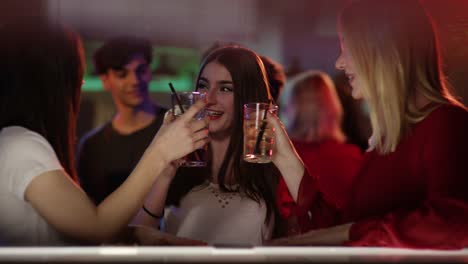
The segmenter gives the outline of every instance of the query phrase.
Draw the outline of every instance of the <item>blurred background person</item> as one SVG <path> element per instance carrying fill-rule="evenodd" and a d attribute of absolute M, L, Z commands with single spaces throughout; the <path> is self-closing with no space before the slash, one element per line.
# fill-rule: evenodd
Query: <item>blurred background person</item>
<path fill-rule="evenodd" d="M 298 75 L 290 81 L 289 99 L 283 110 L 289 122 L 287 129 L 292 139 L 308 142 L 327 140 L 333 140 L 338 142 L 342 142 L 346 141 L 346 137 L 341 128 L 341 124 L 343 115 L 343 110 L 332 81 L 326 73 L 317 71 L 307 71 Z"/>
<path fill-rule="evenodd" d="M 298 153 L 311 174 L 319 176 L 317 180 L 322 188 L 327 189 L 327 193 L 331 194 L 332 202 L 342 208 L 352 184 L 353 178 L 359 170 L 362 159 L 361 150 L 355 145 L 347 143 L 347 138 L 341 128 L 343 110 L 331 78 L 324 72 L 311 70 L 298 74 L 290 80 L 283 96 L 288 97 L 283 109 L 284 115 L 289 121 L 287 128 L 288 133 Z M 281 181 L 279 194 L 286 196 L 278 200 L 286 202 L 281 207 L 283 211 L 283 215 L 290 219 L 289 224 L 294 225 L 294 221 L 290 218 L 291 210 L 288 206 L 288 201 L 293 202 L 292 198 L 288 199 L 289 193 L 285 185 Z M 338 216 L 328 216 L 334 218 L 307 227 L 306 229 L 320 228 L 330 221 L 339 221 Z M 311 215 L 320 214 L 320 210 L 311 211 Z"/>
<path fill-rule="evenodd" d="M 105 90 L 111 93 L 117 111 L 113 118 L 101 126 L 88 133 L 81 139 L 78 156 L 78 175 L 82 187 L 93 200 L 97 204 L 119 187 L 130 174 L 162 124 L 166 109 L 159 106 L 151 100 L 149 92 L 149 84 L 152 78 L 150 66 L 152 59 L 152 46 L 148 40 L 132 37 L 118 37 L 102 45 L 94 54 L 94 61 L 95 71 L 99 76 Z"/>

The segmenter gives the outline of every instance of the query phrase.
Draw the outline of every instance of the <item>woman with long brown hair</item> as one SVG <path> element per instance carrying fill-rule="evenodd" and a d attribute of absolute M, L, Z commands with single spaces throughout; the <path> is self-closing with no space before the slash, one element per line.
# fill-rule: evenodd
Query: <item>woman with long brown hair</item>
<path fill-rule="evenodd" d="M 279 228 L 278 210 L 276 196 L 279 178 L 283 177 L 294 200 L 297 196 L 299 182 L 304 173 L 304 166 L 282 128 L 276 128 L 275 151 L 272 157 L 272 163 L 264 164 L 254 164 L 244 161 L 242 153 L 244 144 L 243 119 L 243 110 L 244 104 L 255 102 L 268 103 L 272 100 L 263 63 L 258 55 L 249 49 L 237 46 L 226 46 L 212 51 L 202 62 L 195 89 L 208 93 L 206 110 L 210 120 L 208 128 L 210 137 L 208 166 L 204 169 L 179 168 L 176 175 L 176 167 L 155 183 L 152 193 L 146 200 L 145 205 L 150 214 L 141 209 L 136 222 L 153 226 L 159 226 L 159 217 L 164 217 L 164 230 L 174 235 L 205 241 L 211 244 L 242 244 L 259 245 L 274 236 L 275 226 Z M 279 119 L 274 115 L 268 114 L 268 121 L 280 124 Z M 164 214 L 164 205 L 172 206 Z"/>

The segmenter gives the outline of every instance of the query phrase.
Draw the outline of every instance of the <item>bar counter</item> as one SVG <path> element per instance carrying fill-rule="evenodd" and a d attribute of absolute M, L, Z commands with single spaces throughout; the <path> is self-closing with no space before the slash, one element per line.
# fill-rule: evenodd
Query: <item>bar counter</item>
<path fill-rule="evenodd" d="M 382 248 L 358 248 L 336 247 L 226 247 L 153 247 L 131 246 L 101 246 L 97 247 L 0 247 L 0 263 L 468 263 L 468 249 L 444 251 L 440 250 L 417 250 Z"/>

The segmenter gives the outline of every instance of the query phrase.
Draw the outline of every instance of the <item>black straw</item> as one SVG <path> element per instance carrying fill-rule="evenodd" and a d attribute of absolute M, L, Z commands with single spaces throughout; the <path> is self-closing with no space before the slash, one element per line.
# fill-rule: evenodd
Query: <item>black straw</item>
<path fill-rule="evenodd" d="M 176 91 L 171 82 L 168 83 L 172 93 L 176 100 L 177 104 L 178 105 L 180 109 L 182 114 L 185 112 L 182 106 L 182 105 L 181 101 Z"/>

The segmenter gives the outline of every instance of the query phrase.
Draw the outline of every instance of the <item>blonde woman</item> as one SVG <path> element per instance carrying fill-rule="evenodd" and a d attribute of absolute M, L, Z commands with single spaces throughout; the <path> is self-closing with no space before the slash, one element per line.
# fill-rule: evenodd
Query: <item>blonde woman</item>
<path fill-rule="evenodd" d="M 324 229 L 310 231 L 304 234 L 275 241 L 274 244 L 340 245 L 418 248 L 463 248 L 468 246 L 468 167 L 465 162 L 468 152 L 468 113 L 466 108 L 449 93 L 442 71 L 437 40 L 431 20 L 417 0 L 363 0 L 353 2 L 343 10 L 339 21 L 341 53 L 336 63 L 338 69 L 345 71 L 353 90 L 353 97 L 366 99 L 369 104 L 373 132 L 370 142 L 370 148 L 366 154 L 360 171 L 354 179 L 350 196 L 344 208 L 339 208 L 329 201 L 330 194 L 320 187 L 316 177 L 303 177 L 299 190 L 297 216 L 307 222 L 321 221 L 323 215 L 342 214 L 346 224 Z M 322 213 L 307 215 L 311 208 L 320 208 Z"/>

